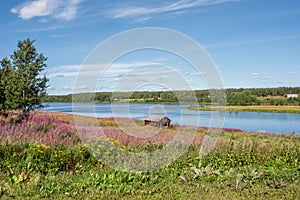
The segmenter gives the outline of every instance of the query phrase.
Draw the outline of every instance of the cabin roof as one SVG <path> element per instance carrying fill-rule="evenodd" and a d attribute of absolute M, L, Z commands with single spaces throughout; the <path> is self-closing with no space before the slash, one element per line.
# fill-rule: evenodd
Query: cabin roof
<path fill-rule="evenodd" d="M 145 120 L 145 121 L 149 121 L 158 122 L 165 118 L 166 118 L 170 119 L 166 116 L 160 115 L 149 115 Z"/>

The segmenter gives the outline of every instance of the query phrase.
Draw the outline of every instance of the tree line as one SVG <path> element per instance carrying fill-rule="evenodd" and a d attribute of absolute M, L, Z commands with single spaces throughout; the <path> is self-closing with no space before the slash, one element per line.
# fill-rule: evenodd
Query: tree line
<path fill-rule="evenodd" d="M 135 103 L 194 103 L 209 104 L 216 101 L 211 99 L 211 95 L 209 90 L 197 90 L 193 91 L 147 91 L 125 92 L 96 92 L 95 97 L 92 101 L 102 103 L 121 102 L 125 100 Z M 300 105 L 300 98 L 290 98 L 286 98 L 288 94 L 299 94 L 300 97 L 300 87 L 281 87 L 277 88 L 240 88 L 236 89 L 232 88 L 228 89 L 225 89 L 226 99 L 227 105 Z M 59 96 L 55 95 L 45 97 L 45 102 L 72 102 L 72 94 Z M 84 94 L 76 94 L 74 97 L 80 102 L 80 97 L 84 97 Z M 87 100 L 82 99 L 82 103 Z"/>

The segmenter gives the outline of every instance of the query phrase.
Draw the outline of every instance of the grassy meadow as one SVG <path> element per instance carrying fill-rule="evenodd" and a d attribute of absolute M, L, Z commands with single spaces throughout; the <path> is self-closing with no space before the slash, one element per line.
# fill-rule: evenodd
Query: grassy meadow
<path fill-rule="evenodd" d="M 126 134 L 119 128 L 113 119 L 97 119 L 106 137 L 99 136 L 96 129 L 92 135 L 99 138 L 96 151 L 92 151 L 83 143 L 73 123 L 72 115 L 57 113 L 39 112 L 35 111 L 30 113 L 26 119 L 19 120 L 12 116 L 0 119 L 0 199 L 7 199 L 146 199 L 300 199 L 300 136 L 295 134 L 283 135 L 244 132 L 232 129 L 219 130 L 217 140 L 216 147 L 205 155 L 201 156 L 201 144 L 206 136 L 215 137 L 207 128 L 183 127 L 187 132 L 191 131 L 195 136 L 192 144 L 184 154 L 172 163 L 154 172 L 124 172 L 113 169 L 96 159 L 97 154 L 112 156 L 109 152 L 114 152 L 114 148 L 121 149 L 125 152 L 151 152 L 162 148 L 173 139 L 180 127 L 174 125 L 170 128 L 164 127 L 153 137 L 136 138 Z M 82 117 L 81 126 L 89 126 L 90 117 Z M 137 130 L 147 132 L 148 126 Z M 140 121 L 135 122 L 142 125 Z M 126 118 L 122 122 L 126 123 Z"/>

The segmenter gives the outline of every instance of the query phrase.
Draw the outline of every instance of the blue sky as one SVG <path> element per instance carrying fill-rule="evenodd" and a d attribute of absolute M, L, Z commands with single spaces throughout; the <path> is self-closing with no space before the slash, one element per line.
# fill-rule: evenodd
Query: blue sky
<path fill-rule="evenodd" d="M 72 93 L 74 88 L 74 82 L 81 65 L 92 50 L 100 43 L 110 37 L 123 31 L 135 28 L 152 27 L 168 28 L 182 33 L 192 38 L 204 48 L 216 65 L 226 88 L 239 87 L 261 87 L 300 86 L 300 0 L 178 0 L 170 1 L 148 0 L 134 0 L 130 1 L 114 0 L 31 0 L 27 1 L 11 0 L 9 1 L 1 1 L 0 58 L 10 55 L 16 49 L 17 41 L 28 38 L 36 40 L 36 46 L 38 50 L 48 57 L 46 72 L 50 80 L 48 94 L 63 94 Z M 117 60 L 112 68 L 117 70 L 108 71 L 106 77 L 100 81 L 100 91 L 113 91 L 121 76 L 138 66 L 147 64 L 153 67 L 154 63 L 170 66 L 176 69 L 193 89 L 208 89 L 201 79 L 205 78 L 205 72 L 195 72 L 185 61 L 165 52 L 147 50 L 147 51 L 130 54 Z M 166 68 L 162 73 L 169 79 L 177 76 L 168 76 L 169 72 Z M 79 89 L 88 89 L 89 85 L 83 85 Z M 142 73 L 140 69 L 132 73 Z M 178 85 L 178 89 L 185 88 Z"/>

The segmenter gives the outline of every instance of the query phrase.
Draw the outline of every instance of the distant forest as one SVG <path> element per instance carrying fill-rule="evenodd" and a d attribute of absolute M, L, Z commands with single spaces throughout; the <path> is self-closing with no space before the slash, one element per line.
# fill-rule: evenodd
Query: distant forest
<path fill-rule="evenodd" d="M 140 91 L 132 92 L 95 92 L 95 98 L 90 100 L 82 99 L 83 95 L 84 94 L 74 95 L 75 101 L 80 102 L 84 102 L 109 103 L 113 102 L 120 103 L 124 102 L 139 103 L 194 103 L 209 104 L 212 102 L 209 90 L 198 90 L 194 91 Z M 233 88 L 225 90 L 226 96 L 226 101 L 227 105 L 300 105 L 300 87 L 281 87 L 277 88 L 243 88 L 233 89 Z M 72 102 L 72 93 L 67 95 L 61 95 L 63 96 L 56 95 L 46 96 L 43 102 Z M 287 98 L 287 94 L 297 94 L 298 97 L 291 98 Z"/>

